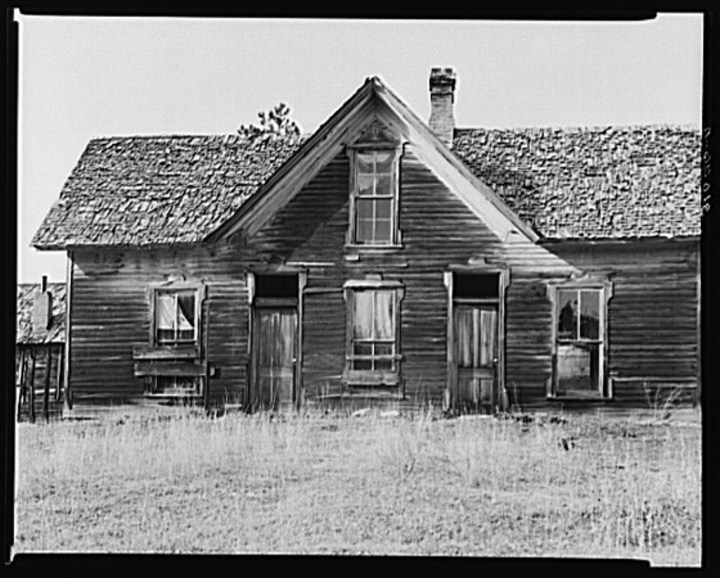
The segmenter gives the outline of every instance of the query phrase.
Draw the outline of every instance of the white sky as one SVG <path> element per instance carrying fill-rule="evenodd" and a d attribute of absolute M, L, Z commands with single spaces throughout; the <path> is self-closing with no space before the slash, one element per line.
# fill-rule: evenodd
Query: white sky
<path fill-rule="evenodd" d="M 81 18 L 25 16 L 15 12 L 20 27 L 19 66 L 20 109 L 19 126 L 18 281 L 37 282 L 44 273 L 52 282 L 65 279 L 65 255 L 61 252 L 39 252 L 28 245 L 91 137 L 139 134 L 233 133 L 241 124 L 256 123 L 258 112 L 285 101 L 304 132 L 313 132 L 370 76 L 377 75 L 423 119 L 429 116 L 428 75 L 433 66 L 453 66 L 457 72 L 455 115 L 457 127 L 587 126 L 649 124 L 701 125 L 703 17 L 699 14 L 674 14 L 643 22 L 584 22 L 285 20 L 147 18 Z"/>

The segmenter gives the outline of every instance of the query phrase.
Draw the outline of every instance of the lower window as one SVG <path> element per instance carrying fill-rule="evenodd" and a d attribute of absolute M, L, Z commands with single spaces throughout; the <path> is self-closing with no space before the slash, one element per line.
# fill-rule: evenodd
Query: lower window
<path fill-rule="evenodd" d="M 554 393 L 558 396 L 581 397 L 595 397 L 604 395 L 603 357 L 604 353 L 604 315 L 605 309 L 604 288 L 558 288 L 556 299 L 556 357 L 554 387 Z"/>
<path fill-rule="evenodd" d="M 398 328 L 399 324 L 398 306 L 402 291 L 393 285 L 389 287 L 371 287 L 355 286 L 347 292 L 348 308 L 348 331 L 346 380 L 351 385 L 380 386 L 394 386 L 398 384 L 399 376 Z"/>

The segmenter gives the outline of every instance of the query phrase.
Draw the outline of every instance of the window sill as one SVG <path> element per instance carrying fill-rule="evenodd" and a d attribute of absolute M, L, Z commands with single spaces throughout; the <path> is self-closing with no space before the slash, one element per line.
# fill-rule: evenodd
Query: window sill
<path fill-rule="evenodd" d="M 604 396 L 601 394 L 586 395 L 572 394 L 561 394 L 556 395 L 550 395 L 546 396 L 547 401 L 567 402 L 565 401 L 574 402 L 599 402 L 612 401 L 613 397 Z"/>
<path fill-rule="evenodd" d="M 379 372 L 350 370 L 346 370 L 342 377 L 342 383 L 348 387 L 361 388 L 370 388 L 374 387 L 381 388 L 395 388 L 399 386 L 401 381 L 399 374 L 395 372 Z"/>
<path fill-rule="evenodd" d="M 156 361 L 165 360 L 169 360 L 188 359 L 193 360 L 199 358 L 200 354 L 199 347 L 195 341 L 191 343 L 174 345 L 145 345 L 135 346 L 133 350 L 133 359 L 137 361 L 156 360 Z"/>
<path fill-rule="evenodd" d="M 396 252 L 404 249 L 404 245 L 400 244 L 375 245 L 353 244 L 346 244 L 344 248 L 351 251 L 363 253 L 385 253 Z"/>
<path fill-rule="evenodd" d="M 154 399 L 187 399 L 200 400 L 203 398 L 203 394 L 192 392 L 185 392 L 177 391 L 179 392 L 151 393 L 145 393 L 143 397 Z"/>

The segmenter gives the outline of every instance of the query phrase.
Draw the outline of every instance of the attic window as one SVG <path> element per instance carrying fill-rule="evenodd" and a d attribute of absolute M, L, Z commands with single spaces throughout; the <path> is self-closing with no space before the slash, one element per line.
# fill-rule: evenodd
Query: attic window
<path fill-rule="evenodd" d="M 392 246 L 398 244 L 398 180 L 399 148 L 364 148 L 350 150 L 352 168 L 351 175 L 350 240 L 351 245 L 370 246 Z"/>

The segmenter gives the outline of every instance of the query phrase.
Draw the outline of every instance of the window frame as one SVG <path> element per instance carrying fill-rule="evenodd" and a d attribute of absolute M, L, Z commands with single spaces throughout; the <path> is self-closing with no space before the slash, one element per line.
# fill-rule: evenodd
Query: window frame
<path fill-rule="evenodd" d="M 348 147 L 347 152 L 350 159 L 350 186 L 349 223 L 346 244 L 349 247 L 365 250 L 376 250 L 391 249 L 401 247 L 401 233 L 399 229 L 399 207 L 400 167 L 403 148 L 401 144 L 390 142 L 375 142 L 371 143 L 360 143 Z M 390 199 L 390 237 L 388 241 L 376 242 L 358 241 L 358 229 L 357 225 L 358 209 L 358 201 L 370 200 L 375 203 L 384 199 Z M 360 178 L 360 167 L 359 156 L 364 154 L 383 152 L 391 154 L 390 189 L 391 195 L 360 195 L 358 186 Z M 368 174 L 379 175 L 375 171 Z"/>
<path fill-rule="evenodd" d="M 346 303 L 346 332 L 345 365 L 342 380 L 345 385 L 352 387 L 387 387 L 394 388 L 402 385 L 402 372 L 401 365 L 403 357 L 400 347 L 401 321 L 400 312 L 401 302 L 404 296 L 404 286 L 398 281 L 386 281 L 369 279 L 362 281 L 352 280 L 345 283 L 344 288 L 344 296 Z M 394 334 L 392 339 L 380 340 L 360 340 L 360 342 L 371 343 L 374 351 L 375 344 L 380 343 L 384 344 L 389 343 L 392 347 L 392 353 L 377 355 L 358 355 L 354 353 L 355 345 L 359 340 L 354 339 L 354 332 L 355 320 L 354 315 L 357 292 L 376 292 L 390 292 L 393 300 L 393 326 Z M 372 368 L 378 360 L 384 361 L 391 360 L 391 369 L 355 369 L 354 364 L 355 360 L 371 360 Z"/>
<path fill-rule="evenodd" d="M 585 278 L 581 279 L 548 284 L 549 293 L 552 304 L 552 375 L 547 387 L 547 397 L 560 400 L 604 400 L 612 398 L 612 384 L 608 377 L 608 323 L 609 301 L 613 293 L 613 283 L 608 280 L 594 280 Z M 597 387 L 592 391 L 582 393 L 578 390 L 569 390 L 565 392 L 559 390 L 559 346 L 573 344 L 596 345 L 598 350 L 598 368 Z M 583 290 L 598 293 L 598 333 L 595 339 L 581 336 L 581 315 L 577 314 L 577 321 L 575 338 L 560 337 L 559 326 L 561 310 L 560 295 L 562 291 L 577 291 L 578 307 L 580 313 Z"/>
<path fill-rule="evenodd" d="M 183 276 L 171 276 L 167 282 L 148 286 L 146 292 L 149 311 L 148 344 L 134 348 L 133 357 L 136 364 L 135 375 L 145 378 L 145 396 L 156 398 L 185 398 L 202 399 L 205 395 L 208 378 L 207 364 L 204 358 L 203 330 L 202 326 L 204 302 L 207 294 L 207 285 L 201 281 L 186 281 Z M 194 295 L 194 335 L 192 340 L 159 341 L 157 336 L 158 296 L 164 293 L 186 293 Z M 161 388 L 161 382 L 166 379 L 175 380 L 192 378 L 196 383 L 192 388 Z M 139 363 L 143 368 L 138 369 Z"/>
<path fill-rule="evenodd" d="M 200 290 L 194 286 L 165 286 L 153 288 L 152 307 L 152 322 L 151 332 L 153 345 L 157 347 L 179 347 L 199 344 L 200 339 L 201 301 Z M 181 294 L 191 295 L 194 300 L 193 335 L 192 339 L 178 339 L 177 335 L 179 331 L 177 323 L 175 329 L 175 339 L 165 339 L 161 340 L 158 335 L 158 314 L 159 312 L 158 301 L 160 294 L 172 294 L 174 298 L 174 311 L 176 322 L 178 313 L 178 296 Z"/>

